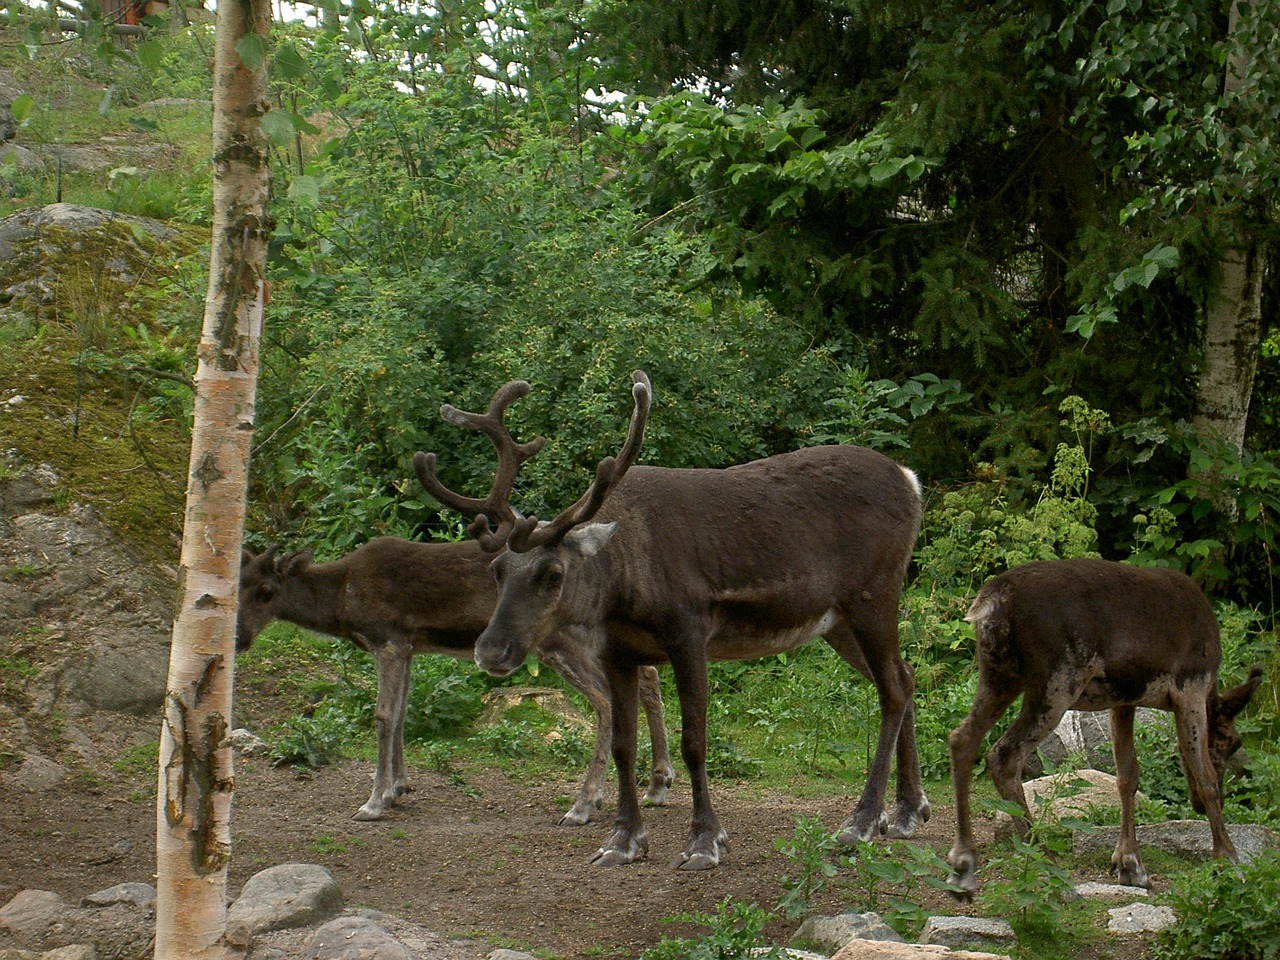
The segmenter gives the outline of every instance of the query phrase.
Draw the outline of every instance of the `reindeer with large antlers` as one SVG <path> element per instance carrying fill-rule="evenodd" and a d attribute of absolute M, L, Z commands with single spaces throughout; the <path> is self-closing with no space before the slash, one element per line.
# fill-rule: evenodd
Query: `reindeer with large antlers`
<path fill-rule="evenodd" d="M 518 465 L 541 447 L 541 439 L 520 446 L 490 417 L 442 407 L 446 420 L 488 433 L 499 453 L 496 483 L 482 502 L 447 491 L 435 476 L 435 455 L 417 453 L 414 469 L 431 495 L 475 518 L 470 531 L 490 549 L 508 545 L 492 562 L 499 595 L 493 616 L 476 643 L 476 661 L 487 672 L 503 677 L 518 668 L 531 648 L 566 630 L 583 643 L 601 644 L 614 717 L 613 751 L 621 785 L 635 781 L 638 671 L 642 665 L 670 662 L 679 694 L 683 724 L 681 747 L 691 778 L 693 812 L 688 843 L 675 865 L 691 870 L 714 868 L 728 848 L 727 838 L 710 800 L 706 767 L 707 660 L 749 659 L 787 651 L 821 635 L 849 664 L 876 684 L 882 715 L 876 752 L 861 799 L 840 828 L 840 840 L 851 844 L 883 831 L 895 837 L 909 837 L 931 812 L 921 784 L 914 724 L 912 671 L 899 654 L 898 607 L 902 583 L 922 518 L 921 492 L 913 473 L 874 451 L 854 446 L 813 447 L 722 470 L 634 466 L 650 409 L 652 392 L 647 376 L 633 373 L 634 414 L 619 457 L 604 459 L 584 496 L 548 524 L 517 514 L 508 501 Z M 614 830 L 592 859 L 598 865 L 626 864 L 647 856 L 647 839 L 634 789 L 621 790 Z M 898 768 L 896 805 L 885 814 L 884 796 L 895 750 Z M 502 391 L 527 392 L 529 385 L 517 382 Z"/>

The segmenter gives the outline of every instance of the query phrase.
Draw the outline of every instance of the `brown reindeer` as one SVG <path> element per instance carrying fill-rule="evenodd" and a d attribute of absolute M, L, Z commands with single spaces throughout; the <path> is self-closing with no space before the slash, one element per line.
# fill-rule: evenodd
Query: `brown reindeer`
<path fill-rule="evenodd" d="M 246 650 L 259 632 L 277 618 L 323 633 L 348 639 L 374 656 L 378 682 L 375 716 L 378 751 L 376 774 L 371 796 L 355 815 L 356 820 L 377 820 L 409 789 L 403 746 L 413 654 L 434 653 L 472 660 L 475 640 L 488 621 L 497 595 L 487 566 L 491 557 L 475 543 L 423 543 L 382 536 L 332 562 L 315 564 L 309 549 L 278 558 L 274 545 L 256 557 L 246 551 L 242 556 L 236 651 Z M 537 650 L 538 657 L 587 698 L 596 714 L 596 749 L 574 803 L 560 822 L 565 825 L 584 825 L 602 804 L 612 722 L 601 650 L 566 636 L 555 636 Z M 652 667 L 641 676 L 641 692 L 652 738 L 653 771 L 645 797 L 647 803 L 662 804 L 673 779 L 657 673 Z"/>
<path fill-rule="evenodd" d="M 1031 563 L 994 577 L 980 590 L 965 619 L 975 624 L 979 681 L 972 711 L 949 737 L 958 833 L 949 857 L 953 884 L 968 898 L 976 891 L 976 857 L 970 819 L 970 784 L 973 767 L 986 734 L 1019 695 L 1024 698 L 1018 716 L 987 754 L 987 766 L 1000 795 L 1031 815 L 1022 784 L 1022 769 L 1033 750 L 1054 729 L 1067 709 L 1109 710 L 1121 811 L 1121 829 L 1110 867 L 1120 883 L 1145 887 L 1150 883 L 1139 856 L 1134 819 L 1134 800 L 1139 772 L 1133 737 L 1134 712 L 1139 705 L 1173 711 L 1180 751 L 1194 809 L 1207 815 L 1212 832 L 1214 856 L 1237 857 L 1223 820 L 1221 793 L 1225 762 L 1241 744 L 1233 722 L 1260 684 L 1261 668 L 1255 665 L 1247 682 L 1220 695 L 1216 684 L 1221 655 L 1218 625 L 1204 593 L 1188 576 L 1164 568 L 1141 568 L 1094 558 Z"/>
<path fill-rule="evenodd" d="M 488 433 L 499 451 L 499 468 L 490 496 L 483 501 L 460 497 L 443 488 L 435 476 L 433 455 L 418 453 L 414 467 L 426 488 L 443 502 L 475 517 L 470 531 L 493 548 L 505 542 L 509 549 L 492 561 L 500 595 L 491 621 L 476 643 L 476 661 L 487 672 L 501 677 L 517 669 L 530 651 L 569 626 L 582 641 L 602 646 L 614 716 L 613 752 L 621 781 L 633 775 L 636 759 L 636 684 L 640 665 L 670 662 L 680 697 L 683 754 L 691 779 L 693 813 L 688 842 L 676 865 L 691 870 L 714 868 L 727 850 L 727 836 L 710 802 L 706 768 L 707 660 L 756 658 L 793 649 L 819 635 L 877 687 L 882 715 L 877 748 L 864 792 L 839 833 L 847 844 L 881 832 L 907 837 L 930 815 L 920 778 L 912 705 L 913 674 L 898 652 L 898 605 L 902 582 L 922 518 L 921 494 L 913 474 L 877 452 L 852 446 L 815 447 L 725 469 L 633 467 L 650 409 L 650 381 L 636 372 L 631 430 L 619 456 L 600 462 L 595 481 L 580 500 L 547 524 L 517 515 L 508 501 L 521 449 L 493 417 L 441 408 L 446 420 Z M 601 865 L 630 863 L 647 855 L 647 840 L 635 791 L 620 790 L 615 828 L 592 860 Z M 898 763 L 897 803 L 890 815 L 883 812 L 885 788 L 895 749 Z M 527 393 L 528 385 L 518 381 L 497 392 L 495 404 L 511 389 Z"/>

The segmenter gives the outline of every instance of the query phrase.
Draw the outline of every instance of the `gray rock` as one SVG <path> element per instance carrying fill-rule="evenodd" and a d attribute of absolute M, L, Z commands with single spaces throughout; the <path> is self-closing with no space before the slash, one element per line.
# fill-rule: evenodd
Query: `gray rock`
<path fill-rule="evenodd" d="M 156 896 L 156 889 L 149 884 L 133 882 L 125 882 L 86 896 L 82 901 L 82 905 L 102 907 L 120 903 L 127 903 L 146 910 L 153 907 Z"/>
<path fill-rule="evenodd" d="M 815 947 L 830 953 L 836 952 L 853 939 L 904 942 L 902 937 L 884 922 L 876 912 L 860 913 L 848 913 L 832 916 L 811 916 L 806 918 L 792 938 L 792 943 Z"/>
<path fill-rule="evenodd" d="M 1010 948 L 1016 943 L 1016 936 L 1011 926 L 1006 921 L 990 918 L 970 917 L 934 916 L 928 919 L 921 934 L 920 943 L 940 945 L 953 949 L 969 949 Z"/>
<path fill-rule="evenodd" d="M 1069 760 L 1078 765 L 1109 771 L 1114 771 L 1108 712 L 1068 710 L 1052 733 L 1040 743 L 1028 761 L 1025 772 L 1027 776 L 1036 777 L 1044 773 L 1047 765 L 1057 769 Z"/>
<path fill-rule="evenodd" d="M 54 948 L 40 953 L 37 960 L 98 960 L 98 952 L 93 944 L 72 944 L 66 946 Z"/>
<path fill-rule="evenodd" d="M 64 781 L 69 774 L 66 768 L 55 762 L 35 754 L 28 754 L 11 774 L 6 771 L 0 774 L 0 778 L 20 788 L 35 792 L 47 790 Z"/>
<path fill-rule="evenodd" d="M 57 893 L 41 890 L 22 890 L 0 910 L 0 930 L 7 930 L 15 934 L 26 936 L 37 936 L 61 921 L 70 908 Z"/>
<path fill-rule="evenodd" d="M 96 709 L 153 716 L 163 701 L 171 630 L 172 583 L 153 565 L 144 562 L 94 514 L 83 511 L 62 512 L 53 501 L 59 482 L 56 472 L 44 467 L 22 465 L 7 456 L 5 480 L 0 481 L 0 568 L 27 570 L 18 582 L 0 583 L 0 636 L 41 636 L 39 673 L 27 682 L 28 720 L 57 713 L 64 717 L 63 741 L 84 760 L 92 760 L 93 743 L 70 721 Z M 61 774 L 57 769 L 34 763 L 21 775 L 32 789 L 46 788 Z M 28 754 L 37 755 L 33 745 L 26 741 L 12 744 Z"/>
<path fill-rule="evenodd" d="M 1164 851 L 1183 859 L 1206 860 L 1212 856 L 1212 838 L 1208 822 L 1200 820 L 1182 820 L 1137 826 L 1136 831 L 1139 845 Z M 1248 824 L 1227 824 L 1227 831 L 1242 860 L 1248 863 L 1265 850 L 1280 850 L 1280 835 L 1260 825 Z M 1077 854 L 1114 849 L 1119 833 L 1119 827 L 1097 827 L 1090 831 L 1077 831 L 1073 833 L 1073 849 Z"/>
<path fill-rule="evenodd" d="M 1076 884 L 1075 891 L 1076 897 L 1095 900 L 1113 900 L 1130 899 L 1134 897 L 1150 897 L 1149 891 L 1143 888 L 1128 885 L 1092 882 Z"/>
<path fill-rule="evenodd" d="M 242 727 L 233 729 L 229 738 L 233 748 L 238 754 L 243 756 L 264 755 L 270 752 L 270 745 L 247 729 Z"/>
<path fill-rule="evenodd" d="M 322 866 L 297 863 L 288 863 L 266 869 L 250 878 L 228 911 L 226 933 L 228 941 L 235 945 L 246 946 L 256 933 L 321 923 L 337 915 L 342 910 L 343 900 L 341 892 L 331 873 Z"/>
<path fill-rule="evenodd" d="M 307 955 L 310 960 L 413 960 L 413 957 L 402 943 L 370 917 L 357 915 L 335 919 L 326 923 L 316 930 L 307 948 Z"/>
<path fill-rule="evenodd" d="M 941 945 L 896 943 L 889 941 L 854 940 L 830 959 L 833 960 L 1010 960 L 1007 954 L 997 954 L 964 950 L 953 951 Z"/>
<path fill-rule="evenodd" d="M 501 948 L 494 951 L 488 955 L 487 960 L 538 960 L 533 955 L 520 951 Z"/>
<path fill-rule="evenodd" d="M 1108 930 L 1113 933 L 1126 934 L 1158 932 L 1176 923 L 1176 915 L 1170 907 L 1138 902 L 1125 906 L 1112 908 L 1108 911 L 1109 915 Z"/>

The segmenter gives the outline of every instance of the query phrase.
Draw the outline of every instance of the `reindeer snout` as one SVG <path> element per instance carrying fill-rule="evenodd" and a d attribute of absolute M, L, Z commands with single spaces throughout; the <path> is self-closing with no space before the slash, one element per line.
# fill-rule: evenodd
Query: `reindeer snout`
<path fill-rule="evenodd" d="M 511 642 L 492 636 L 486 630 L 477 641 L 474 658 L 478 667 L 492 676 L 503 678 L 512 675 L 522 664 L 524 657 L 515 655 Z"/>

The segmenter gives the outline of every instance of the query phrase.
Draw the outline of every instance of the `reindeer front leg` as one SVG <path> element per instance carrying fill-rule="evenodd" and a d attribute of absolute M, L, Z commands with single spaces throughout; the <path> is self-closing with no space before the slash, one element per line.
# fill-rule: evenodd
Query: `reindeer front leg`
<path fill-rule="evenodd" d="M 1208 723 L 1207 686 L 1215 681 L 1211 678 L 1206 684 L 1180 691 L 1174 707 L 1175 724 L 1180 752 L 1194 808 L 1203 812 L 1209 821 L 1212 837 L 1212 855 L 1238 862 L 1239 858 L 1226 827 L 1222 809 L 1221 776 L 1214 766 L 1209 747 L 1210 735 Z"/>
<path fill-rule="evenodd" d="M 378 754 L 374 786 L 368 801 L 354 815 L 355 820 L 368 821 L 380 819 L 388 808 L 394 805 L 407 788 L 407 774 L 403 753 L 403 739 L 410 679 L 411 646 L 403 641 L 395 640 L 376 645 L 365 639 L 365 646 L 373 648 L 378 678 L 378 688 L 375 712 L 375 719 Z"/>
<path fill-rule="evenodd" d="M 596 719 L 596 735 L 593 755 L 573 804 L 560 820 L 562 826 L 584 826 L 600 808 L 604 799 L 604 787 L 608 757 L 612 742 L 612 711 L 604 673 L 595 657 L 584 657 L 581 652 L 595 649 L 583 638 L 575 635 L 544 644 L 539 653 L 540 658 L 588 700 Z"/>
<path fill-rule="evenodd" d="M 612 866 L 632 863 L 647 857 L 648 843 L 636 791 L 636 746 L 637 742 L 638 678 L 636 667 L 606 664 L 613 725 L 612 747 L 618 778 L 618 803 L 613 832 L 591 858 L 590 863 L 599 866 Z"/>
<path fill-rule="evenodd" d="M 952 779 L 955 798 L 956 837 L 948 858 L 952 871 L 949 881 L 956 889 L 955 897 L 969 901 L 977 891 L 976 871 L 977 867 L 976 847 L 972 830 L 970 793 L 973 769 L 986 735 L 1020 692 L 1016 687 L 1001 688 L 989 682 L 989 678 L 981 674 L 973 707 L 965 719 L 951 734 L 949 740 Z"/>
<path fill-rule="evenodd" d="M 708 697 L 707 664 L 704 643 L 673 643 L 668 650 L 679 695 L 682 719 L 681 751 L 689 772 L 692 797 L 692 816 L 687 847 L 671 864 L 683 870 L 708 870 L 718 866 L 722 855 L 729 852 L 728 836 L 719 821 L 710 798 L 706 765 L 706 720 Z"/>

